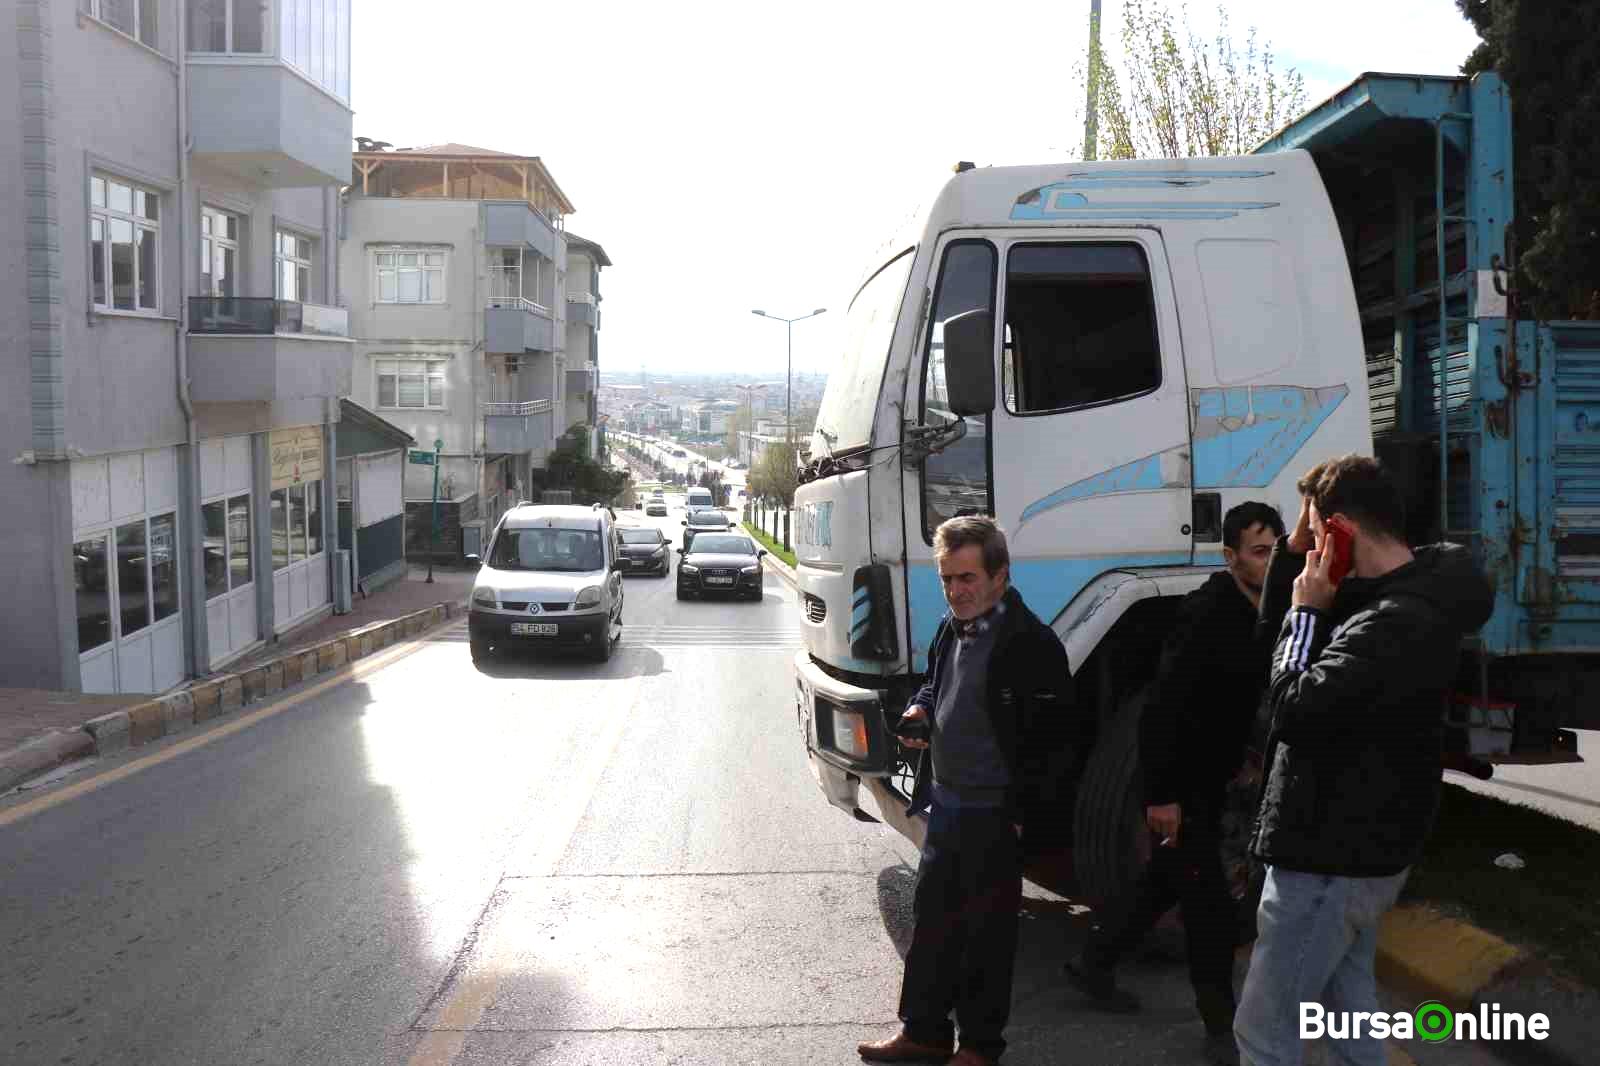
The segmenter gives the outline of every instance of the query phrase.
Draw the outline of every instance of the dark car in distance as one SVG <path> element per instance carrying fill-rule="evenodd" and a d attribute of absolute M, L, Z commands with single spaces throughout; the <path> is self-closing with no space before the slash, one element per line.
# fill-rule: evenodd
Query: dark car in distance
<path fill-rule="evenodd" d="M 660 530 L 654 527 L 636 527 L 620 526 L 621 551 L 619 557 L 625 573 L 653 573 L 666 577 L 670 569 L 670 545 Z"/>
<path fill-rule="evenodd" d="M 741 533 L 703 532 L 696 536 L 690 545 L 680 550 L 681 554 L 676 585 L 676 597 L 681 600 L 709 593 L 723 593 L 759 600 L 763 594 L 763 568 L 761 560 L 767 553 L 765 549 L 759 549 L 749 537 Z"/>
<path fill-rule="evenodd" d="M 708 532 L 720 533 L 729 531 L 732 523 L 722 511 L 713 509 L 706 509 L 690 512 L 682 524 L 685 528 L 683 540 L 686 549 L 696 536 Z"/>

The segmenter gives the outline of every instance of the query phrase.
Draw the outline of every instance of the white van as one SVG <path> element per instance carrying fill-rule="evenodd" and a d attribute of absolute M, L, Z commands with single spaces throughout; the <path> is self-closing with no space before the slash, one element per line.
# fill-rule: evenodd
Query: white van
<path fill-rule="evenodd" d="M 623 558 L 614 522 L 607 509 L 564 505 L 522 505 L 506 513 L 497 529 L 472 588 L 469 613 L 469 637 L 473 662 L 483 662 L 493 651 L 537 647 L 588 649 L 599 662 L 607 661 L 621 632 L 624 590 L 621 574 Z"/>
<path fill-rule="evenodd" d="M 715 509 L 712 493 L 709 489 L 702 487 L 690 487 L 686 494 L 686 510 L 690 513 L 705 509 Z"/>

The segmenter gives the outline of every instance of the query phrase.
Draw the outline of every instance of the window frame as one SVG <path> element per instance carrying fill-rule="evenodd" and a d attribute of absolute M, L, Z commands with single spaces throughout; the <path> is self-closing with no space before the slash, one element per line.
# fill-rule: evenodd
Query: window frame
<path fill-rule="evenodd" d="M 255 512 L 253 492 L 219 493 L 202 500 L 202 519 L 201 526 L 202 546 L 205 535 L 204 512 L 207 507 L 219 504 L 222 508 L 224 589 L 214 596 L 207 593 L 206 603 L 211 604 L 253 586 L 258 576 L 255 537 Z M 246 527 L 242 542 L 245 548 L 245 559 L 249 566 L 249 579 L 234 584 L 233 547 L 236 542 L 232 534 L 232 507 L 239 499 L 246 502 Z"/>
<path fill-rule="evenodd" d="M 182 539 L 175 508 L 167 508 L 75 531 L 72 535 L 70 547 L 75 556 L 79 545 L 97 541 L 105 548 L 107 640 L 88 649 L 79 646 L 78 655 L 101 654 L 109 647 L 114 655 L 123 641 L 147 635 L 157 627 L 182 617 L 185 608 Z M 141 527 L 143 539 L 143 559 L 141 564 L 144 586 L 143 623 L 131 630 L 125 628 L 119 532 L 135 525 Z M 156 618 L 155 571 L 152 529 L 154 523 L 163 519 L 171 520 L 176 610 L 160 618 Z M 74 605 L 74 625 L 81 641 L 81 617 Z"/>
<path fill-rule="evenodd" d="M 133 21 L 132 29 L 124 29 L 102 13 L 107 0 L 79 0 L 78 8 L 79 13 L 123 36 L 155 51 L 160 52 L 160 0 L 129 0 Z M 154 24 L 147 36 L 144 22 L 146 14 L 150 15 Z"/>
<path fill-rule="evenodd" d="M 88 180 L 88 303 L 94 312 L 161 318 L 163 295 L 163 265 L 161 224 L 166 212 L 166 192 L 144 182 L 122 176 L 115 171 L 92 165 Z M 133 307 L 116 306 L 112 222 L 123 222 L 132 226 Z M 112 206 L 111 185 L 127 187 L 135 198 L 140 194 L 155 200 L 157 217 L 153 219 Z M 139 253 L 141 232 L 148 233 L 153 242 L 154 282 L 152 288 L 155 300 L 153 307 L 140 304 L 144 284 Z M 104 302 L 97 298 L 94 272 L 97 258 L 103 274 Z M 95 184 L 98 180 L 104 186 L 101 204 L 95 204 Z M 98 254 L 95 248 L 94 229 L 98 221 L 102 235 Z"/>
<path fill-rule="evenodd" d="M 234 16 L 238 0 L 222 0 L 225 17 L 225 49 L 219 52 L 195 47 L 192 33 L 186 36 L 187 50 L 190 54 L 212 56 L 273 56 L 277 54 L 276 23 L 274 16 L 284 5 L 278 0 L 264 0 L 258 5 L 262 13 L 261 24 L 261 48 L 257 51 L 243 52 L 234 50 L 235 34 Z M 194 0 L 182 0 L 182 11 L 180 16 L 187 21 L 191 16 Z"/>
<path fill-rule="evenodd" d="M 239 289 L 243 279 L 244 252 L 242 234 L 247 230 L 246 215 L 204 202 L 201 206 L 201 220 L 199 228 L 201 268 L 196 282 L 206 289 L 201 295 L 218 299 L 240 297 Z M 234 272 L 229 276 L 235 291 L 226 293 L 216 291 L 217 274 L 214 269 L 214 260 L 219 249 L 232 249 Z M 224 221 L 234 221 L 236 236 L 231 238 L 217 232 L 214 225 L 209 233 L 205 227 L 208 221 Z"/>
<path fill-rule="evenodd" d="M 376 305 L 395 306 L 442 306 L 448 304 L 449 249 L 437 246 L 409 246 L 393 245 L 374 247 L 372 251 L 372 303 Z M 400 278 L 403 271 L 415 271 L 418 276 L 418 300 L 401 299 Z M 439 272 L 438 295 L 436 299 L 422 299 L 427 273 L 435 269 Z M 394 281 L 394 297 L 386 300 L 383 295 L 383 279 L 385 273 L 391 273 Z M 415 267 L 402 267 L 397 258 L 403 255 L 418 255 L 419 261 Z M 440 255 L 440 264 L 435 268 L 420 258 L 428 255 Z M 383 256 L 394 256 L 395 260 L 392 265 L 385 267 L 382 263 Z"/>
<path fill-rule="evenodd" d="M 289 227 L 277 226 L 274 230 L 274 293 L 276 299 L 311 304 L 310 294 L 315 276 L 314 271 L 317 249 L 317 240 Z M 293 264 L 297 272 L 302 268 L 305 273 L 304 291 L 294 296 L 285 295 L 282 289 L 284 264 Z M 307 252 L 305 259 L 286 253 L 284 247 L 286 239 L 295 242 L 304 242 Z"/>
<path fill-rule="evenodd" d="M 1009 417 L 1022 419 L 1054 416 L 1121 404 L 1157 393 L 1166 385 L 1167 371 L 1161 333 L 1160 308 L 1156 298 L 1156 277 L 1149 248 L 1141 241 L 1124 238 L 1100 238 L 1077 240 L 1054 238 L 1020 238 L 1006 243 L 1000 276 L 1004 284 L 998 303 L 997 326 L 1000 331 L 1000 360 L 997 381 L 999 403 Z M 1010 294 L 1010 262 L 1013 251 L 1020 247 L 1121 247 L 1135 249 L 1143 263 L 1147 312 L 1155 347 L 1154 360 L 1156 375 L 1154 384 L 1142 390 L 1082 403 L 1047 409 L 1023 411 L 1014 408 L 1015 391 L 1010 392 L 1003 386 L 1008 374 L 1015 390 L 1017 380 L 1006 315 Z"/>
<path fill-rule="evenodd" d="M 407 358 L 390 355 L 373 357 L 374 405 L 376 410 L 405 411 L 448 411 L 448 359 L 432 358 Z M 408 375 L 407 367 L 422 369 L 410 369 L 409 374 L 422 376 L 423 405 L 405 405 L 401 403 L 400 378 Z M 382 379 L 387 376 L 395 378 L 393 404 L 382 403 Z M 432 382 L 437 373 L 440 402 L 429 403 Z M 393 371 L 385 371 L 386 366 L 394 367 Z"/>

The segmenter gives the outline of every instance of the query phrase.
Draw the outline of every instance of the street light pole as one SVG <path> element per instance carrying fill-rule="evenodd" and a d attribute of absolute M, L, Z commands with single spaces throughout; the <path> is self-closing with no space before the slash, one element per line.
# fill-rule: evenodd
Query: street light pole
<path fill-rule="evenodd" d="M 825 313 L 826 308 L 819 308 L 805 315 L 789 318 L 769 314 L 762 310 L 752 310 L 753 314 L 785 323 L 788 335 L 785 408 L 786 418 L 786 440 L 792 455 L 794 451 L 794 441 L 792 421 L 792 324 Z"/>

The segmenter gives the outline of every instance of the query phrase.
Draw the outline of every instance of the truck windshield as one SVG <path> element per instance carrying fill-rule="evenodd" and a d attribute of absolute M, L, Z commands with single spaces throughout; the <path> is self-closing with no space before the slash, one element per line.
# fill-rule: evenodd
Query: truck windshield
<path fill-rule="evenodd" d="M 813 444 L 813 453 L 819 455 L 869 445 L 879 391 L 897 316 L 916 249 L 910 247 L 877 271 L 863 286 L 849 306 L 843 355 L 831 371 L 816 422 L 820 430 Z"/>
<path fill-rule="evenodd" d="M 488 565 L 496 569 L 553 572 L 588 572 L 602 569 L 604 565 L 599 531 L 555 528 L 532 528 L 528 529 L 503 529 L 495 541 Z"/>

